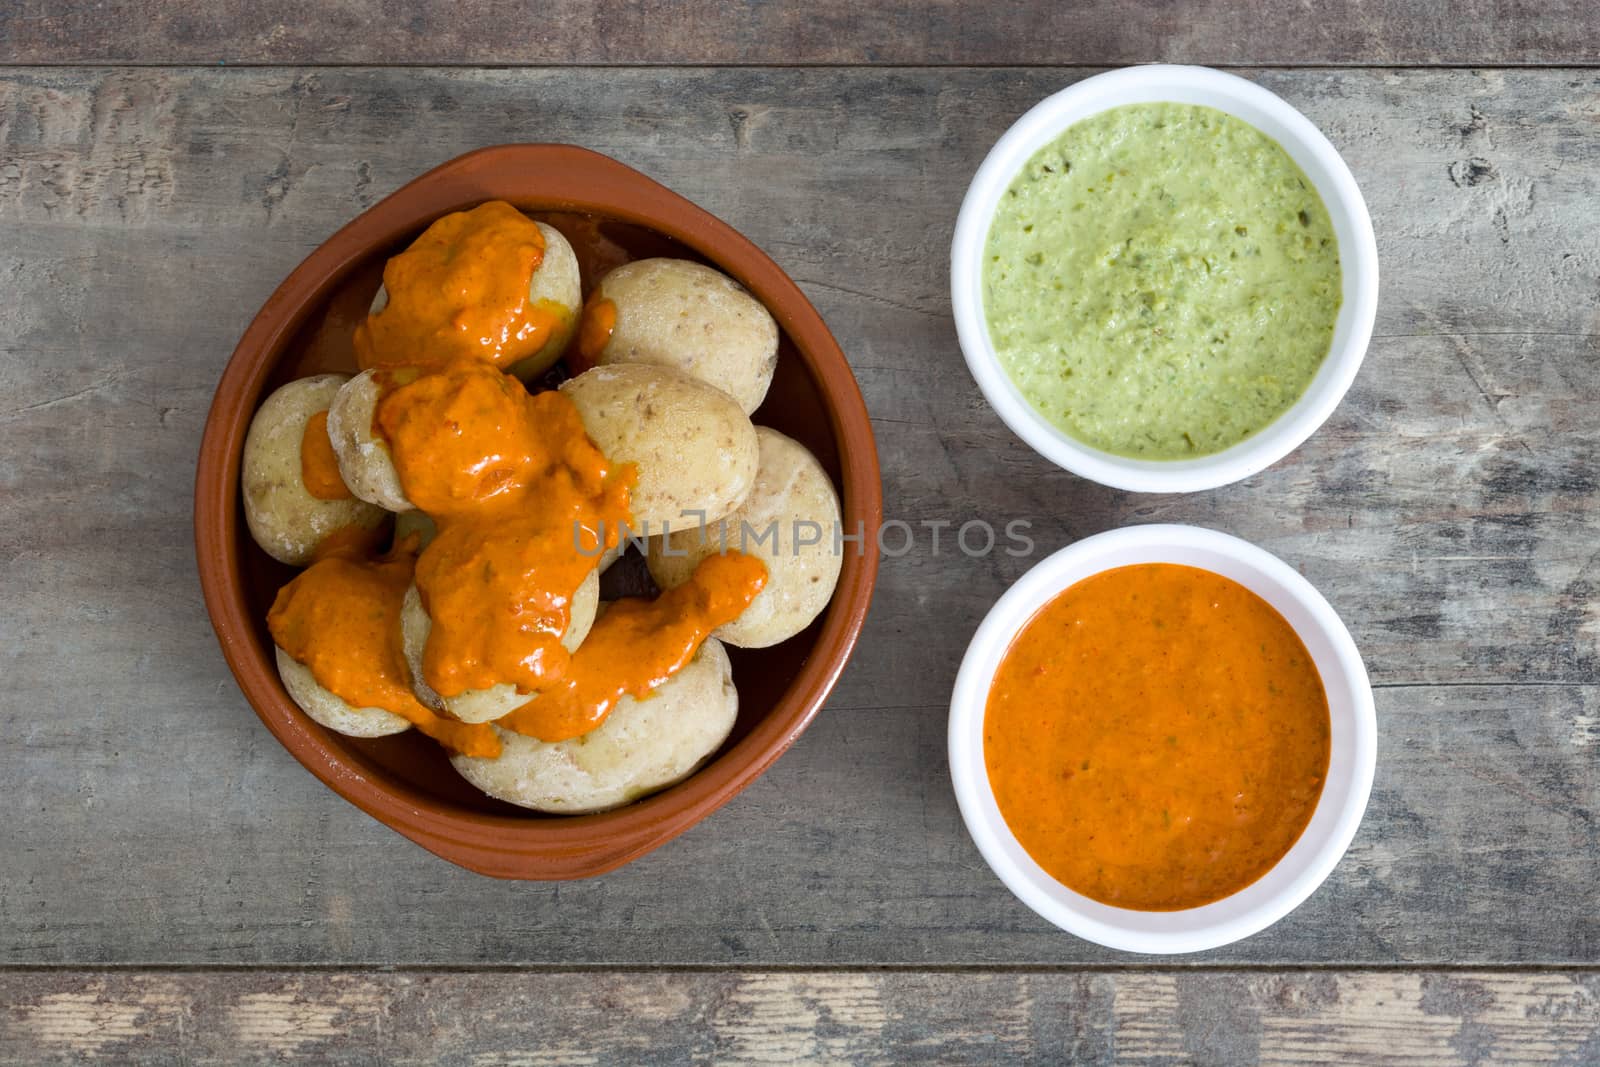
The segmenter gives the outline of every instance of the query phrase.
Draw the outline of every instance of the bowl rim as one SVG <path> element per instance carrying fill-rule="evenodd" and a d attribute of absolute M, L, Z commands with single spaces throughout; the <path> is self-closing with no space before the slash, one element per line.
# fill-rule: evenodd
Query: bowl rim
<path fill-rule="evenodd" d="M 1354 381 L 1371 340 L 1377 310 L 1379 266 L 1375 237 L 1368 209 L 1348 165 L 1326 136 L 1297 109 L 1264 87 L 1230 73 L 1199 66 L 1152 64 L 1117 69 L 1081 80 L 1045 98 L 1021 116 L 995 143 L 970 183 L 958 214 L 951 250 L 951 299 L 961 350 L 979 388 L 1007 426 L 1036 451 L 1068 471 L 1107 486 L 1139 492 L 1195 492 L 1235 482 L 1263 470 L 1293 452 L 1328 419 Z M 990 224 L 1000 197 L 1028 158 L 1075 122 L 1119 105 L 1168 101 L 1207 105 L 1246 121 L 1277 141 L 1312 181 L 1330 215 L 1339 244 L 1343 298 L 1329 352 L 1302 396 L 1266 427 L 1221 452 L 1190 460 L 1139 460 L 1112 454 L 1078 441 L 1053 425 L 1025 398 L 998 361 L 983 309 L 981 262 Z"/>
<path fill-rule="evenodd" d="M 1370 683 L 1359 651 L 1337 612 L 1305 578 L 1277 557 L 1240 538 L 1197 526 L 1153 524 L 1127 527 L 1092 536 L 1053 553 L 1030 569 L 998 600 L 978 628 L 964 656 L 952 694 L 947 741 L 952 783 L 965 826 L 986 862 L 1011 892 L 1043 919 L 1086 940 L 1122 951 L 1155 954 L 1194 952 L 1220 947 L 1261 931 L 1300 905 L 1325 881 L 1349 847 L 1365 812 L 1376 768 L 1377 723 Z M 989 782 L 983 752 L 983 730 L 988 694 L 995 673 L 1016 634 L 1058 593 L 1095 573 L 1139 562 L 1174 562 L 1211 569 L 1245 585 L 1284 615 L 1311 652 L 1329 696 L 1331 736 L 1329 772 L 1310 822 L 1289 851 L 1262 878 L 1220 901 L 1187 910 L 1157 912 L 1111 907 L 1072 891 L 1044 872 L 1019 844 L 1001 814 Z"/>
<path fill-rule="evenodd" d="M 373 253 L 395 244 L 445 213 L 500 198 L 527 210 L 587 212 L 653 229 L 684 243 L 738 280 L 767 305 L 815 380 L 837 445 L 843 521 L 873 530 L 881 523 L 882 501 L 878 457 L 867 409 L 848 362 L 822 318 L 794 281 L 754 243 L 709 212 L 623 163 L 591 150 L 565 144 L 503 144 L 466 152 L 413 179 L 347 223 L 308 255 L 271 294 L 246 329 L 219 378 L 201 440 L 194 488 L 194 525 L 198 571 L 206 608 L 229 668 L 261 721 L 295 758 L 340 796 L 429 851 L 471 871 L 502 878 L 558 880 L 603 874 L 667 842 L 731 799 L 770 766 L 809 725 L 833 689 L 858 640 L 874 589 L 879 556 L 866 545 L 844 555 L 838 586 L 811 649 L 791 685 L 750 733 L 683 782 L 629 806 L 604 813 L 563 817 L 505 815 L 448 809 L 419 789 L 369 773 L 337 752 L 330 734 L 301 713 L 286 693 L 246 606 L 238 541 L 240 462 L 249 420 L 282 351 L 336 286 Z"/>

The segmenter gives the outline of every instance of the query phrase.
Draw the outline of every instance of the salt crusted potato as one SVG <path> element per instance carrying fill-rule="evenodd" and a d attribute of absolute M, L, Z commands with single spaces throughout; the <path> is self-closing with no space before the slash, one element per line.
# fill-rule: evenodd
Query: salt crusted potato
<path fill-rule="evenodd" d="M 560 320 L 560 325 L 537 352 L 505 369 L 525 382 L 532 381 L 551 367 L 563 354 L 576 331 L 582 304 L 578 261 L 570 244 L 558 230 L 544 223 L 534 221 L 545 241 L 544 258 L 530 279 L 529 298 L 534 306 L 543 305 Z M 388 305 L 388 293 L 381 284 L 369 308 L 369 314 L 378 314 Z"/>
<path fill-rule="evenodd" d="M 676 531 L 666 538 L 651 537 L 646 560 L 653 579 L 664 590 L 684 583 L 703 559 L 726 548 L 757 556 L 768 566 L 768 579 L 763 589 L 738 617 L 713 631 L 720 640 L 741 647 L 766 647 L 782 642 L 804 630 L 829 603 L 840 575 L 842 553 L 835 550 L 835 536 L 842 522 L 839 499 L 827 474 L 805 446 L 770 428 L 758 427 L 759 467 L 752 489 L 739 508 L 719 522 L 696 531 Z"/>
<path fill-rule="evenodd" d="M 261 405 L 250 424 L 242 455 L 241 485 L 248 528 L 257 544 L 276 560 L 296 566 L 309 563 L 317 544 L 329 533 L 347 527 L 377 528 L 386 518 L 383 510 L 359 499 L 322 500 L 308 493 L 302 477 L 302 443 L 309 418 L 327 409 L 348 377 L 330 374 L 295 380 L 279 388 Z"/>
<path fill-rule="evenodd" d="M 744 499 L 756 474 L 758 451 L 755 427 L 729 394 L 670 368 L 638 364 L 621 364 L 591 369 L 559 387 L 576 405 L 588 437 L 616 464 L 635 463 L 638 477 L 632 495 L 633 529 L 636 533 L 692 528 L 730 512 Z"/>
<path fill-rule="evenodd" d="M 502 684 L 479 690 L 471 690 L 452 697 L 442 697 L 427 684 L 422 671 L 423 655 L 432 625 L 414 583 L 407 591 L 402 608 L 401 618 L 403 651 L 412 677 L 413 689 L 421 702 L 437 710 L 442 710 L 463 722 L 480 723 L 498 719 L 531 699 L 511 684 Z M 575 652 L 593 625 L 599 602 L 599 575 L 592 570 L 575 592 L 570 609 L 569 625 L 561 642 L 568 652 Z"/>
<path fill-rule="evenodd" d="M 615 306 L 615 324 L 608 340 L 592 357 L 595 364 L 641 363 L 673 367 L 730 393 L 747 415 L 755 411 L 765 397 L 777 363 L 778 327 L 769 311 L 740 285 L 711 267 L 684 260 L 658 258 L 635 261 L 615 268 L 602 279 L 593 298 L 609 300 Z"/>
<path fill-rule="evenodd" d="M 738 700 L 726 651 L 716 639 L 708 638 L 687 665 L 643 701 L 624 696 L 599 728 L 577 738 L 551 744 L 496 728 L 504 747 L 496 759 L 451 756 L 451 763 L 467 780 L 487 794 L 520 806 L 551 813 L 578 814 L 615 808 L 682 780 L 700 766 L 725 741 L 737 718 Z"/>
<path fill-rule="evenodd" d="M 374 377 L 374 371 L 368 370 L 351 379 L 340 388 L 329 409 L 328 427 L 343 479 L 355 496 L 389 511 L 406 512 L 415 509 L 405 494 L 388 444 L 373 427 L 374 413 L 382 393 Z"/>
<path fill-rule="evenodd" d="M 278 671 L 287 691 L 298 706 L 311 718 L 323 726 L 338 733 L 355 737 L 378 737 L 402 732 L 412 725 L 406 719 L 380 708 L 356 708 L 319 684 L 308 667 L 295 660 L 281 648 L 275 648 Z"/>

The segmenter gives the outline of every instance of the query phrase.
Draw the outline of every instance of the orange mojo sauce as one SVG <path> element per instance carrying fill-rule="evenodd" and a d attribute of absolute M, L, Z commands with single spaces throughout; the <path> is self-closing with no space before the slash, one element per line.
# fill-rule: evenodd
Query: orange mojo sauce
<path fill-rule="evenodd" d="M 401 648 L 400 614 L 404 596 L 411 581 L 416 552 L 414 535 L 387 557 L 367 561 L 356 542 L 332 537 L 321 546 L 318 560 L 279 591 L 268 617 L 269 629 L 280 648 L 310 669 L 317 682 L 356 708 L 380 708 L 402 716 L 425 734 L 458 751 L 473 756 L 497 757 L 502 746 L 489 726 L 464 724 L 439 715 L 415 699 Z"/>
<path fill-rule="evenodd" d="M 336 455 L 327 430 L 328 412 L 324 410 L 315 413 L 308 419 L 303 432 L 301 446 L 301 470 L 303 483 L 309 495 L 322 500 L 350 499 L 351 495 L 341 476 Z"/>
<path fill-rule="evenodd" d="M 1043 607 L 1015 638 L 994 678 L 985 712 L 984 751 L 988 776 L 1001 812 L 1017 840 L 1043 869 L 1066 886 L 1102 903 L 1139 910 L 1179 910 L 1217 901 L 1255 882 L 1289 851 L 1312 817 L 1327 772 L 1330 747 L 1329 709 L 1320 676 L 1298 635 L 1270 604 L 1234 581 L 1208 571 L 1169 563 L 1114 568 L 1071 586 Z"/>
<path fill-rule="evenodd" d="M 508 682 L 531 699 L 497 725 L 549 742 L 578 736 L 599 726 L 622 695 L 645 696 L 688 662 L 711 630 L 741 613 L 767 580 L 761 561 L 736 553 L 706 559 L 688 582 L 653 601 L 619 600 L 597 621 L 575 658 L 561 644 L 576 591 L 628 522 L 633 468 L 611 464 L 587 435 L 571 399 L 555 390 L 532 394 L 501 369 L 538 349 L 525 347 L 528 285 L 542 258 L 542 237 L 532 222 L 509 205 L 493 202 L 437 221 L 384 271 L 391 303 L 356 330 L 360 364 L 379 368 L 374 430 L 388 443 L 406 497 L 437 523 L 438 535 L 419 555 L 407 545 L 388 558 L 367 562 L 356 552 L 336 547 L 282 590 L 268 618 L 273 638 L 326 688 L 357 707 L 379 707 L 401 715 L 448 746 L 473 755 L 498 754 L 499 740 L 487 725 L 469 726 L 435 713 L 414 698 L 401 652 L 399 612 L 407 587 L 414 579 L 432 624 L 421 667 L 426 683 L 446 698 Z M 308 487 L 315 472 L 303 458 Z"/>
<path fill-rule="evenodd" d="M 596 292 L 590 296 L 583 309 L 574 351 L 568 354 L 567 360 L 570 368 L 574 374 L 580 374 L 598 364 L 599 356 L 609 342 L 615 330 L 617 317 L 617 309 L 615 303 Z"/>
<path fill-rule="evenodd" d="M 597 562 L 601 547 L 612 547 L 628 517 L 631 468 L 615 469 L 586 435 L 573 403 L 558 391 L 529 395 L 519 382 L 485 363 L 459 362 L 398 385 L 386 374 L 375 422 L 388 443 L 407 498 L 437 522 L 438 534 L 418 559 L 416 582 L 433 625 L 424 654 L 423 674 L 430 686 L 446 697 L 504 682 L 530 693 L 563 676 L 569 655 L 559 641 L 569 625 L 571 598 Z"/>
<path fill-rule="evenodd" d="M 481 359 L 504 368 L 536 353 L 566 323 L 551 305 L 531 301 L 528 283 L 544 258 L 545 240 L 536 223 L 504 201 L 491 201 L 469 211 L 449 214 L 436 221 L 406 250 L 388 261 L 383 276 L 389 304 L 357 325 L 353 339 L 357 363 L 361 368 L 442 362 L 455 358 Z"/>
<path fill-rule="evenodd" d="M 632 598 L 616 601 L 597 620 L 560 682 L 499 722 L 504 728 L 555 742 L 586 733 L 598 726 L 624 694 L 641 699 L 686 665 L 713 629 L 736 618 L 764 586 L 767 576 L 765 565 L 753 556 L 734 552 L 706 557 L 697 567 L 691 580 L 664 593 L 653 601 Z"/>

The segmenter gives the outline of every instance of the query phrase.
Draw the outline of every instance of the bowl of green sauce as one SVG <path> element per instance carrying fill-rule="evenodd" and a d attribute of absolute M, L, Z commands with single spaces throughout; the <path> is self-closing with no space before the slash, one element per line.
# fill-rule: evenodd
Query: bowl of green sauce
<path fill-rule="evenodd" d="M 962 204 L 952 249 L 952 301 L 961 348 L 977 383 L 1002 419 L 1033 448 L 1065 469 L 1108 486 L 1144 492 L 1195 492 L 1247 478 L 1291 453 L 1327 419 L 1352 383 L 1370 339 L 1377 306 L 1378 262 L 1370 216 L 1353 176 L 1333 145 L 1308 119 L 1272 92 L 1239 77 L 1206 68 L 1156 65 L 1123 69 L 1084 80 L 1039 102 L 1001 137 L 980 167 Z"/>

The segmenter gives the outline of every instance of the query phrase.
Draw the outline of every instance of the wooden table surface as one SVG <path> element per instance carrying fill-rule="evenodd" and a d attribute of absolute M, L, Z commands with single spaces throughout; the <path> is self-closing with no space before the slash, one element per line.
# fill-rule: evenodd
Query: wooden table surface
<path fill-rule="evenodd" d="M 338 1063 L 1084 1059 L 1097 1062 L 1600 1061 L 1600 73 L 1600 19 L 1589 2 L 1325 3 L 1287 13 L 1266 0 L 989 5 L 557 3 L 537 12 L 486 3 L 186 3 L 0 5 L 0 863 L 0 1062 L 268 1060 L 298 1054 Z M 193 568 L 190 491 L 199 432 L 221 367 L 254 310 L 298 261 L 350 217 L 422 171 L 475 146 L 565 140 L 611 154 L 693 199 L 750 236 L 800 281 L 847 351 L 878 431 L 887 515 L 907 521 L 1028 518 L 1040 553 L 1130 522 L 1197 522 L 1251 539 L 1299 568 L 1347 619 L 1376 686 L 1381 749 L 1371 805 L 1353 847 L 1321 891 L 1272 929 L 1215 953 L 1159 961 L 1105 951 L 1049 928 L 1001 887 L 962 829 L 943 756 L 947 700 L 958 660 L 979 618 L 1031 560 L 925 552 L 886 560 L 860 651 L 810 732 L 753 787 L 677 841 L 608 877 L 562 885 L 496 883 L 438 861 L 332 795 L 279 748 L 242 699 L 214 644 Z M 1327 425 L 1287 460 L 1239 485 L 1188 496 L 1134 496 L 1077 480 L 1035 455 L 1002 425 L 966 374 L 948 309 L 948 243 L 965 184 L 1000 131 L 1039 98 L 1102 67 L 1153 59 L 1228 65 L 1282 95 L 1323 129 L 1349 162 L 1372 210 L 1384 275 L 1376 333 L 1359 380 Z"/>

